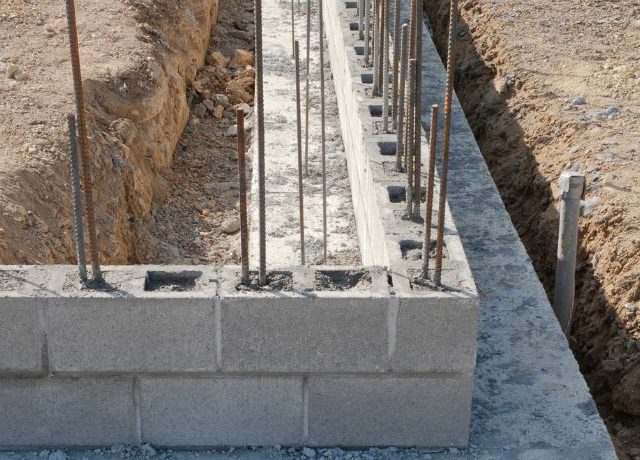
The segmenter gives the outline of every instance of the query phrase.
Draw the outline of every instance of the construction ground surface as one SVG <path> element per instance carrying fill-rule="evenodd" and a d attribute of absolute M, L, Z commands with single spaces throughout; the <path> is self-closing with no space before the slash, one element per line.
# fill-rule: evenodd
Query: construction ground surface
<path fill-rule="evenodd" d="M 467 0 L 460 5 L 462 20 L 458 28 L 457 94 L 513 222 L 548 293 L 552 294 L 558 220 L 558 176 L 564 168 L 584 172 L 588 182 L 582 221 L 575 320 L 570 343 L 621 458 L 640 458 L 640 181 L 640 6 L 634 1 Z M 253 49 L 253 8 L 251 0 L 222 1 L 217 24 L 193 19 L 216 16 L 199 10 L 218 6 L 196 0 L 116 1 L 83 0 L 79 5 L 79 28 L 89 113 L 98 226 L 105 264 L 169 263 L 222 265 L 239 262 L 235 137 L 226 135 L 235 123 L 232 108 L 242 103 L 252 107 L 254 75 L 248 53 Z M 58 1 L 3 0 L 0 6 L 0 209 L 0 261 L 4 264 L 75 263 L 64 115 L 73 109 L 64 6 Z M 428 0 L 423 3 L 437 45 L 443 54 L 448 20 L 445 0 Z M 153 450 L 118 448 L 94 452 L 101 456 L 151 455 Z M 333 263 L 353 263 L 359 256 L 337 247 Z M 345 238 L 356 245 L 354 225 L 347 213 L 343 227 Z M 407 458 L 430 455 L 429 451 L 393 451 Z M 391 452 L 365 450 L 357 455 L 382 458 Z M 243 455 L 287 455 L 277 448 Z M 47 452 L 44 456 L 65 457 L 61 452 Z M 192 457 L 199 454 L 159 454 Z M 203 39 L 211 28 L 210 41 Z"/>

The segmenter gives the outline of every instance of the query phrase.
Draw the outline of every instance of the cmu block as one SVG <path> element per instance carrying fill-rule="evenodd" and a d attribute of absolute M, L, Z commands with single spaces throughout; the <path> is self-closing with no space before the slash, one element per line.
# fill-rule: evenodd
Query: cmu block
<path fill-rule="evenodd" d="M 387 360 L 387 313 L 388 299 L 384 297 L 346 295 L 342 298 L 322 297 L 288 297 L 258 299 L 245 297 L 223 298 L 221 319 L 222 331 L 222 369 L 226 371 L 308 372 L 337 371 L 384 371 Z"/>
<path fill-rule="evenodd" d="M 50 298 L 46 302 L 51 367 L 53 372 L 93 372 L 196 371 L 215 370 L 214 308 L 213 301 L 208 299 L 134 298 L 123 299 L 111 298 Z"/>
<path fill-rule="evenodd" d="M 43 332 L 38 310 L 37 299 L 29 297 L 18 297 L 8 298 L 3 296 L 0 300 L 0 374 L 21 375 L 39 374 L 43 372 Z"/>
<path fill-rule="evenodd" d="M 431 372 L 460 372 L 472 375 L 475 367 L 477 327 L 478 321 L 478 298 L 451 294 L 432 293 L 427 297 L 400 297 L 397 320 L 395 351 L 392 360 L 392 369 L 398 371 Z"/>
<path fill-rule="evenodd" d="M 471 402 L 472 377 L 375 377 L 310 377 L 308 384 L 309 441 L 311 445 L 327 446 L 331 445 L 346 446 L 430 446 L 434 447 L 465 446 L 468 442 Z"/>
<path fill-rule="evenodd" d="M 214 378 L 141 378 L 141 408 L 143 441 L 162 446 L 176 447 L 183 446 L 272 445 L 276 444 L 293 445 L 302 443 L 303 429 L 303 401 L 302 378 L 284 377 L 256 377 L 249 378 L 234 377 Z"/>
<path fill-rule="evenodd" d="M 107 446 L 116 443 L 135 443 L 135 414 L 133 400 L 133 379 L 109 378 L 94 379 L 90 378 L 73 379 L 69 378 L 47 378 L 45 379 L 0 379 L 0 446 L 6 449 L 31 447 L 35 448 L 50 446 L 82 447 Z"/>

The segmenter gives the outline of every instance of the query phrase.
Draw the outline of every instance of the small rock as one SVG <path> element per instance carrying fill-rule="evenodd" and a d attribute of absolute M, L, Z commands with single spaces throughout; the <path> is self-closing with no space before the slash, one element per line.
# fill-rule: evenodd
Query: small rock
<path fill-rule="evenodd" d="M 303 450 L 303 454 L 308 458 L 314 458 L 316 457 L 316 453 L 315 450 L 307 447 L 304 447 Z"/>
<path fill-rule="evenodd" d="M 207 111 L 207 107 L 203 103 L 199 103 L 198 105 L 197 103 L 193 110 L 194 115 L 200 118 L 202 118 L 206 116 Z"/>
<path fill-rule="evenodd" d="M 567 103 L 574 106 L 585 105 L 587 104 L 587 100 L 585 96 L 578 96 L 576 97 L 571 99 L 567 99 Z"/>
<path fill-rule="evenodd" d="M 222 119 L 224 112 L 225 108 L 221 105 L 218 105 L 214 108 L 213 113 L 214 117 L 217 119 Z"/>
<path fill-rule="evenodd" d="M 67 455 L 62 451 L 61 450 L 57 450 L 53 452 L 48 456 L 48 460 L 65 460 L 67 459 Z"/>
<path fill-rule="evenodd" d="M 273 446 L 274 450 L 279 451 L 283 448 L 282 447 L 280 444 L 277 444 Z"/>
<path fill-rule="evenodd" d="M 600 154 L 596 154 L 595 157 L 597 160 L 605 162 L 609 162 L 614 160 L 614 157 L 612 153 L 602 153 Z"/>
<path fill-rule="evenodd" d="M 237 136 L 238 130 L 238 128 L 236 124 L 229 126 L 228 130 L 227 128 L 226 136 L 229 137 Z"/>
<path fill-rule="evenodd" d="M 144 443 L 140 448 L 142 454 L 146 457 L 152 457 L 156 456 L 157 452 L 156 451 L 152 446 L 147 443 Z"/>
<path fill-rule="evenodd" d="M 228 219 L 224 222 L 223 223 L 221 227 L 221 231 L 227 234 L 232 234 L 238 232 L 240 229 L 240 219 L 237 217 L 233 217 Z"/>
<path fill-rule="evenodd" d="M 202 103 L 204 104 L 207 109 L 211 112 L 213 112 L 215 108 L 215 105 L 213 101 L 208 99 L 204 99 Z"/>
<path fill-rule="evenodd" d="M 253 110 L 251 106 L 248 105 L 250 104 L 244 103 L 239 103 L 241 104 L 237 104 L 233 107 L 236 109 L 240 109 L 245 113 L 243 114 L 247 115 L 251 114 Z"/>
<path fill-rule="evenodd" d="M 611 107 L 603 111 L 598 114 L 600 117 L 607 118 L 611 118 L 617 114 L 621 111 L 618 107 Z"/>
<path fill-rule="evenodd" d="M 246 21 L 242 19 L 238 19 L 233 22 L 234 27 L 238 28 L 237 29 L 245 31 L 248 27 L 248 21 Z"/>
<path fill-rule="evenodd" d="M 214 95 L 213 95 L 212 99 L 217 105 L 221 105 L 225 108 L 227 108 L 231 106 L 228 99 L 226 95 L 222 94 L 216 94 Z"/>
<path fill-rule="evenodd" d="M 233 57 L 229 65 L 229 68 L 242 69 L 248 66 L 252 66 L 254 61 L 254 56 L 252 52 L 245 50 L 240 49 L 236 49 Z"/>
<path fill-rule="evenodd" d="M 591 214 L 597 205 L 599 201 L 598 197 L 593 197 L 582 203 L 582 215 L 587 216 Z"/>
<path fill-rule="evenodd" d="M 229 64 L 230 60 L 226 57 L 219 51 L 216 51 L 207 55 L 206 60 L 206 64 L 213 65 L 221 67 L 225 67 Z"/>
<path fill-rule="evenodd" d="M 624 308 L 630 313 L 634 313 L 636 312 L 638 307 L 633 303 L 626 303 L 625 305 L 624 303 Z"/>
<path fill-rule="evenodd" d="M 16 73 L 18 72 L 19 68 L 14 64 L 9 63 L 6 67 L 5 72 L 5 76 L 10 79 L 13 79 Z"/>
<path fill-rule="evenodd" d="M 455 447 L 451 447 L 449 450 L 450 453 L 454 455 L 458 455 L 459 454 L 459 450 L 456 448 Z"/>

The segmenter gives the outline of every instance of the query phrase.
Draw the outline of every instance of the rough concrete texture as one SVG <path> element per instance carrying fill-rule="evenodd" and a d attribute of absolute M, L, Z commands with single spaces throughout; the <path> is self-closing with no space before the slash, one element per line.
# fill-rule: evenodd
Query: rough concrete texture
<path fill-rule="evenodd" d="M 0 300 L 0 350 L 11 351 L 0 353 L 0 375 L 6 374 L 13 375 L 22 375 L 38 374 L 43 372 L 43 350 L 44 342 L 43 337 L 44 331 L 41 312 L 36 298 L 25 298 L 19 299 L 3 297 Z"/>
<path fill-rule="evenodd" d="M 301 377 L 254 377 L 250 378 L 142 378 L 140 384 L 142 433 L 144 441 L 159 445 L 178 446 L 271 445 L 276 440 L 282 444 L 300 444 L 303 433 L 303 397 Z"/>
<path fill-rule="evenodd" d="M 425 445 L 434 447 L 466 445 L 468 437 L 468 422 L 470 415 L 470 388 L 472 377 L 456 377 L 448 378 L 397 378 L 393 377 L 379 378 L 357 377 L 310 377 L 309 382 L 309 445 L 360 446 L 402 446 Z"/>
<path fill-rule="evenodd" d="M 3 449 L 53 446 L 58 445 L 84 447 L 136 442 L 135 425 L 133 379 L 109 378 L 94 379 L 90 378 L 73 379 L 69 378 L 58 378 L 28 379 L 1 379 L 0 384 L 0 445 Z"/>
<path fill-rule="evenodd" d="M 454 96 L 448 202 L 478 290 L 482 293 L 477 367 L 474 386 L 469 449 L 455 453 L 466 457 L 520 458 L 616 458 L 607 432 L 554 316 L 544 291 L 506 211 L 458 102 Z M 348 22 L 356 19 L 356 9 L 346 9 L 344 2 L 324 2 L 327 21 L 327 34 L 332 63 L 344 61 L 357 42 L 357 34 L 348 31 Z M 428 109 L 433 102 L 443 105 L 445 73 L 439 56 L 425 27 L 423 53 L 423 127 L 428 132 Z M 403 19 L 407 17 L 408 2 L 403 2 Z"/>
<path fill-rule="evenodd" d="M 300 253 L 297 145 L 294 60 L 292 54 L 290 3 L 273 0 L 264 0 L 263 5 L 263 36 L 265 119 L 265 171 L 267 179 L 266 207 L 267 223 L 266 233 L 267 245 L 267 261 L 271 267 L 300 264 Z M 354 234 L 354 220 L 345 165 L 344 149 L 339 129 L 336 104 L 330 73 L 325 69 L 327 188 L 328 262 L 337 259 L 345 263 L 359 263 L 357 241 Z M 323 244 L 320 122 L 319 41 L 317 23 L 317 4 L 312 7 L 313 23 L 310 39 L 310 85 L 308 170 L 310 175 L 304 178 L 304 207 L 306 264 L 322 264 Z M 302 2 L 302 9 L 295 9 L 296 40 L 300 43 L 300 73 L 302 140 L 303 157 L 305 146 L 306 2 Z M 252 185 L 250 255 L 252 266 L 258 266 L 258 201 L 257 134 L 253 134 L 254 167 Z"/>

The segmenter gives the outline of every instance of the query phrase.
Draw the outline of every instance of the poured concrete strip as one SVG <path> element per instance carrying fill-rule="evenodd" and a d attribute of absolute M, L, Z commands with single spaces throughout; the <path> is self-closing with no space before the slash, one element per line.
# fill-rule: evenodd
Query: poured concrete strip
<path fill-rule="evenodd" d="M 297 153 L 294 64 L 291 51 L 290 1 L 264 0 L 263 11 L 265 144 L 267 263 L 269 268 L 300 264 L 299 218 L 297 188 Z M 351 203 L 348 179 L 344 171 L 344 152 L 336 115 L 335 100 L 332 82 L 327 82 L 327 121 L 326 136 L 328 199 L 328 244 L 329 262 L 335 261 L 340 252 L 353 252 L 357 261 L 358 245 L 349 228 L 353 220 L 353 207 Z M 309 177 L 304 179 L 305 246 L 308 265 L 321 263 L 323 254 L 321 165 L 318 38 L 317 11 L 313 11 L 310 62 L 310 100 Z M 258 265 L 258 171 L 255 167 L 252 186 L 250 254 L 252 268 Z M 298 14 L 296 9 L 296 37 L 304 47 L 306 28 L 305 11 Z M 303 116 L 302 123 L 304 127 L 304 92 L 302 92 Z M 306 54 L 305 48 L 300 48 L 301 57 Z M 306 74 L 302 67 L 301 78 Z"/>
<path fill-rule="evenodd" d="M 476 373 L 473 397 L 470 448 L 457 453 L 467 457 L 531 458 L 615 458 L 614 450 L 606 430 L 529 259 L 505 209 L 458 101 L 454 99 L 448 202 L 476 284 L 481 295 L 481 314 Z M 327 35 L 333 65 L 340 62 L 344 73 L 334 72 L 335 79 L 350 79 L 347 60 L 357 39 L 357 33 L 344 37 L 345 24 L 357 20 L 356 11 L 341 1 L 326 1 L 325 5 L 327 21 Z M 442 104 L 445 86 L 445 70 L 425 28 L 423 54 L 423 123 L 428 120 L 428 110 L 432 103 Z M 409 7 L 406 1 L 403 7 L 405 17 Z M 349 93 L 339 92 L 339 97 L 348 97 Z"/>

